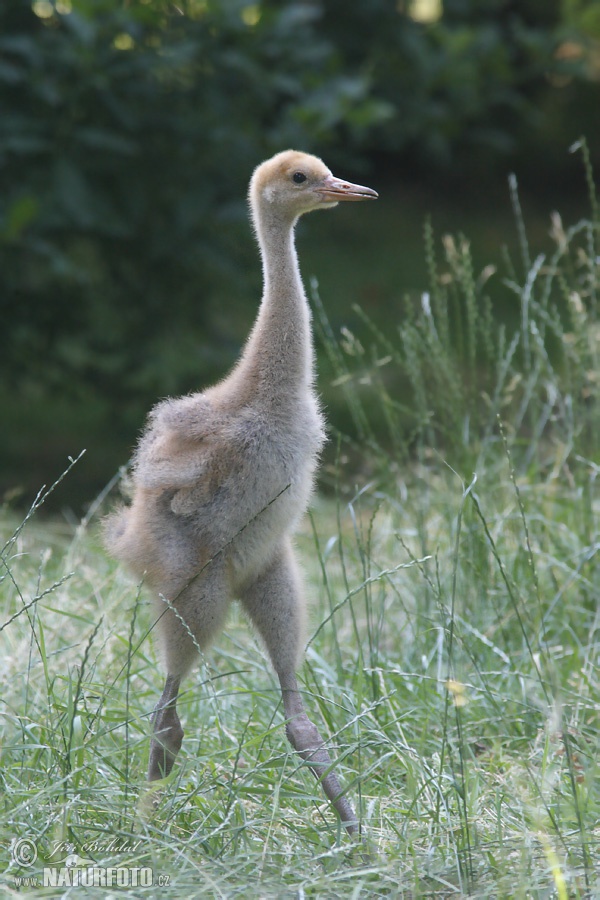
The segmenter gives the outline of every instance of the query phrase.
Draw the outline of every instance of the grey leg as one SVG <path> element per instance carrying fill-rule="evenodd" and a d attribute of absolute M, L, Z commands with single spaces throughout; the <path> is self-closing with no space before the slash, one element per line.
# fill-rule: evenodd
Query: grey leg
<path fill-rule="evenodd" d="M 295 674 L 301 653 L 304 637 L 304 608 L 300 577 L 290 543 L 286 541 L 282 545 L 280 553 L 271 565 L 240 598 L 265 643 L 281 685 L 285 715 L 287 720 L 286 731 L 290 743 L 311 768 L 349 833 L 355 833 L 359 830 L 356 815 L 350 802 L 344 797 L 337 776 L 332 772 L 325 773 L 333 764 L 316 727 L 307 716 L 299 690 Z"/>
<path fill-rule="evenodd" d="M 176 709 L 176 703 L 180 682 L 180 678 L 168 675 L 162 695 L 155 709 L 152 720 L 153 728 L 153 736 L 151 742 L 148 775 L 148 780 L 152 781 L 160 779 L 169 775 L 183 739 L 183 730 Z"/>
<path fill-rule="evenodd" d="M 161 779 L 169 775 L 182 743 L 183 731 L 176 709 L 176 703 L 181 680 L 189 670 L 197 657 L 197 648 L 205 646 L 222 625 L 230 600 L 220 567 L 211 565 L 198 579 L 193 579 L 182 587 L 180 583 L 173 581 L 163 583 L 163 591 L 157 594 L 155 601 L 156 622 L 167 672 L 164 689 L 153 715 L 153 736 L 151 742 L 148 775 L 150 781 Z M 173 597 L 178 611 L 166 607 L 164 597 Z"/>
<path fill-rule="evenodd" d="M 286 734 L 292 746 L 309 765 L 316 778 L 321 782 L 325 793 L 340 817 L 341 822 L 350 834 L 358 833 L 359 829 L 357 818 L 351 802 L 342 794 L 341 785 L 335 773 L 330 770 L 333 764 L 318 730 L 310 720 L 305 710 L 295 675 L 278 673 L 282 691 L 284 709 L 287 721 Z"/>

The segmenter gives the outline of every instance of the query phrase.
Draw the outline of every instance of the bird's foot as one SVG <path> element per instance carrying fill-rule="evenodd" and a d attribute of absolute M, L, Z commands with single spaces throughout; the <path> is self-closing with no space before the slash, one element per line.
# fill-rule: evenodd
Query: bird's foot
<path fill-rule="evenodd" d="M 174 706 L 163 707 L 159 702 L 153 717 L 153 735 L 151 743 L 148 773 L 148 781 L 163 779 L 169 775 L 181 746 L 184 733 L 178 715 Z"/>
<path fill-rule="evenodd" d="M 333 763 L 325 747 L 324 742 L 318 730 L 305 713 L 301 713 L 288 721 L 286 725 L 286 733 L 289 741 L 302 758 L 308 763 L 314 774 L 321 783 L 326 795 L 336 810 L 343 825 L 351 835 L 359 832 L 359 826 L 355 811 L 351 803 L 343 794 L 343 790 L 335 773 L 331 771 Z"/>

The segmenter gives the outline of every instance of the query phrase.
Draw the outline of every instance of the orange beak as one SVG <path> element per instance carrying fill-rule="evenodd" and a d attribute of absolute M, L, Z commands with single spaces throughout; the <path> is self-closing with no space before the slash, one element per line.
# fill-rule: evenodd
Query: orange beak
<path fill-rule="evenodd" d="M 378 193 L 371 188 L 355 184 L 335 178 L 333 175 L 329 174 L 323 180 L 317 191 L 324 200 L 331 201 L 355 201 L 378 198 Z"/>

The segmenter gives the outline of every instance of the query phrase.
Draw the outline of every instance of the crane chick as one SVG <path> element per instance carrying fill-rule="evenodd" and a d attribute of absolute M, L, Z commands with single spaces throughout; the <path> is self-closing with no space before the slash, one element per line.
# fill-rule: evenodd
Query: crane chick
<path fill-rule="evenodd" d="M 343 793 L 321 735 L 306 714 L 295 674 L 303 648 L 305 609 L 302 582 L 290 538 L 309 502 L 319 453 L 324 440 L 323 421 L 314 389 L 314 364 L 309 306 L 302 284 L 294 242 L 294 228 L 299 217 L 307 212 L 334 207 L 340 201 L 359 201 L 377 197 L 375 190 L 335 178 L 319 158 L 289 149 L 262 163 L 254 172 L 249 186 L 249 205 L 262 260 L 264 288 L 258 315 L 239 361 L 224 380 L 202 392 L 161 402 L 153 409 L 134 456 L 131 503 L 106 518 L 105 535 L 109 551 L 153 590 L 156 622 L 167 674 L 164 690 L 154 713 L 148 776 L 153 781 L 168 776 L 181 745 L 183 732 L 175 706 L 181 681 L 195 661 L 197 645 L 203 650 L 223 625 L 230 601 L 239 600 L 262 638 L 280 683 L 289 742 L 310 766 L 350 834 L 358 829 L 355 811 Z"/>

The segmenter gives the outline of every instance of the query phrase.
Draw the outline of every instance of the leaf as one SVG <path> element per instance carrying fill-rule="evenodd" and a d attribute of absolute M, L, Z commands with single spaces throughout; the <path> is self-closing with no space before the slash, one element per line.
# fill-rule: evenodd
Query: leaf
<path fill-rule="evenodd" d="M 29 224 L 35 219 L 38 214 L 39 208 L 39 202 L 37 198 L 32 195 L 24 195 L 12 203 L 6 215 L 6 223 L 3 232 L 4 237 L 10 240 L 18 238 Z"/>

